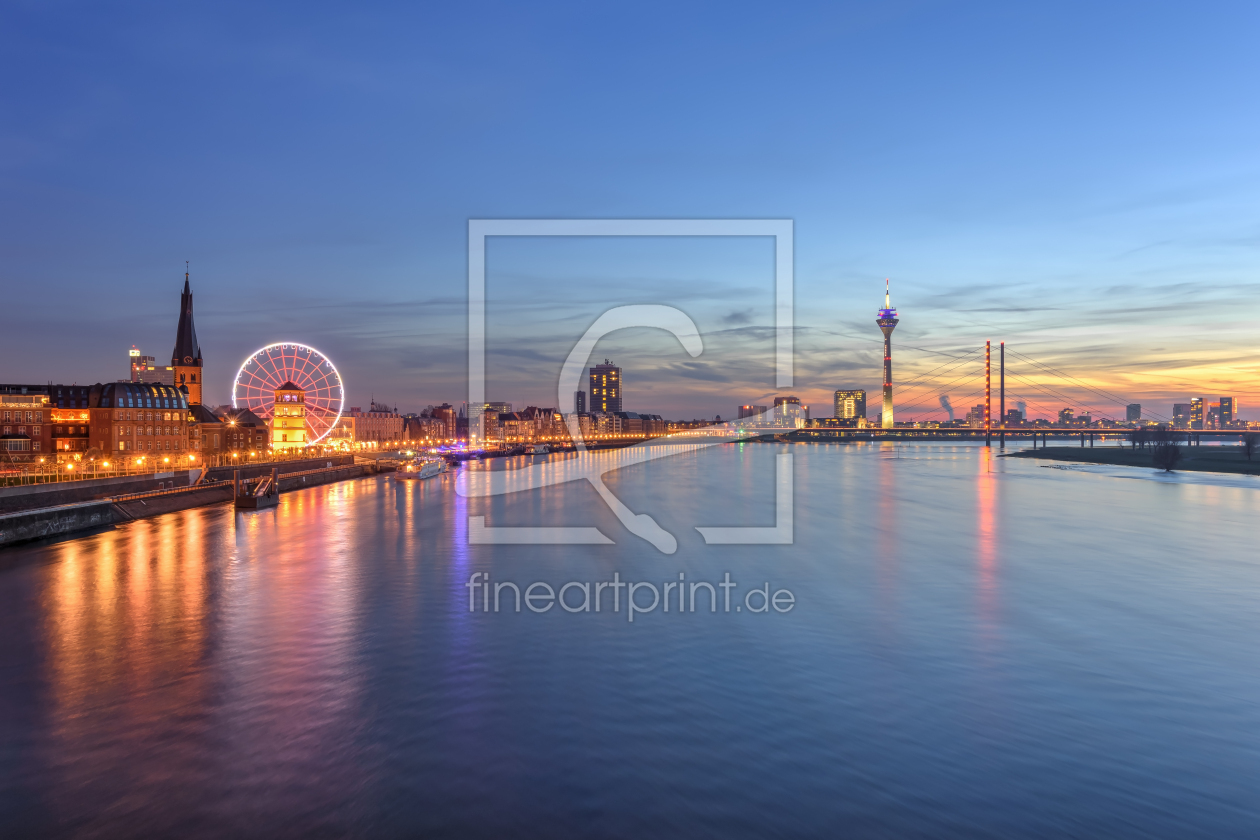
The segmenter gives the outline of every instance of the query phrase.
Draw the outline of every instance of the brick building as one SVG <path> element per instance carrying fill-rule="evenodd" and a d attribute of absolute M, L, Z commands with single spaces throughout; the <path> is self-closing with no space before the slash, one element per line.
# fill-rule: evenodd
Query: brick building
<path fill-rule="evenodd" d="M 0 456 L 12 461 L 35 460 L 53 451 L 51 430 L 49 420 L 49 401 L 46 386 L 11 384 L 0 384 Z"/>
<path fill-rule="evenodd" d="M 104 456 L 121 457 L 133 462 L 141 458 L 150 463 L 162 463 L 168 459 L 171 464 L 187 465 L 191 448 L 189 438 L 190 415 L 185 395 L 174 386 L 145 383 L 119 382 L 93 385 L 89 390 L 88 411 L 53 409 L 54 422 L 63 415 L 86 414 L 88 423 L 85 444 L 81 450 L 98 449 Z M 67 428 L 74 424 L 74 416 L 66 416 Z M 62 442 L 70 442 L 68 435 Z"/>

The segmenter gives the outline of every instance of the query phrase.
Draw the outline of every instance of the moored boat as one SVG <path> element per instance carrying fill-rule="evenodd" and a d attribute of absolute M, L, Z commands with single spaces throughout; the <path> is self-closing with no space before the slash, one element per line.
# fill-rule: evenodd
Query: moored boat
<path fill-rule="evenodd" d="M 394 474 L 394 478 L 403 480 L 432 478 L 439 475 L 447 470 L 447 462 L 443 459 L 417 459 L 399 468 Z"/>

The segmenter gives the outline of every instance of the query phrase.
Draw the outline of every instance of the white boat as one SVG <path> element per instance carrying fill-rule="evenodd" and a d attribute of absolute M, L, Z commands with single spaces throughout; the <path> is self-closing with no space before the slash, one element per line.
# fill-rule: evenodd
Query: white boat
<path fill-rule="evenodd" d="M 534 455 L 542 455 L 549 454 L 550 451 L 548 445 L 544 444 L 536 444 L 529 448 L 527 454 Z"/>
<path fill-rule="evenodd" d="M 436 477 L 447 470 L 447 462 L 443 459 L 416 459 L 416 460 L 399 468 L 394 475 L 395 480 L 422 479 Z"/>

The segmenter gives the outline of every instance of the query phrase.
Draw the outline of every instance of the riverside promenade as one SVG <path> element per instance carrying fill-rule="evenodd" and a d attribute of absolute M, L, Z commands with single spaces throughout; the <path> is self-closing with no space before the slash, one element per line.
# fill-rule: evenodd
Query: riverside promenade
<path fill-rule="evenodd" d="M 140 518 L 233 500 L 232 473 L 239 468 L 242 483 L 252 483 L 268 476 L 277 463 L 262 463 L 238 468 L 228 467 L 211 468 L 208 475 L 196 484 L 196 470 L 83 481 L 70 484 L 33 485 L 0 489 L 0 547 L 40 539 L 93 530 Z M 375 460 L 346 455 L 287 461 L 280 465 L 280 492 L 373 474 L 387 467 Z"/>

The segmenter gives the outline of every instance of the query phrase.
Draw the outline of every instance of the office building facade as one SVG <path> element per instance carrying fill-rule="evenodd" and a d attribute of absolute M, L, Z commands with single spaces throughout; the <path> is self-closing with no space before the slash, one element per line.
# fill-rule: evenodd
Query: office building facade
<path fill-rule="evenodd" d="M 1229 397 L 1221 396 L 1219 404 L 1219 413 L 1221 428 L 1229 428 L 1233 426 L 1239 418 L 1238 416 L 1239 406 L 1238 401 L 1236 397 Z"/>
<path fill-rule="evenodd" d="M 589 368 L 589 387 L 588 391 L 590 400 L 589 411 L 594 412 L 612 413 L 623 411 L 623 381 L 622 370 L 606 359 L 603 364 Z"/>
<path fill-rule="evenodd" d="M 738 407 L 738 419 L 755 418 L 763 417 L 770 408 L 764 405 L 746 404 Z"/>
<path fill-rule="evenodd" d="M 142 354 L 140 350 L 133 345 L 129 352 L 129 381 L 135 383 L 148 383 L 168 385 L 175 385 L 175 378 L 174 368 L 166 365 L 158 365 L 155 357 Z"/>
<path fill-rule="evenodd" d="M 867 416 L 866 401 L 867 396 L 865 390 L 837 390 L 834 395 L 834 415 L 835 419 L 852 420 L 865 420 Z"/>

